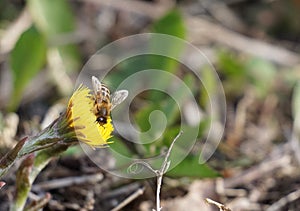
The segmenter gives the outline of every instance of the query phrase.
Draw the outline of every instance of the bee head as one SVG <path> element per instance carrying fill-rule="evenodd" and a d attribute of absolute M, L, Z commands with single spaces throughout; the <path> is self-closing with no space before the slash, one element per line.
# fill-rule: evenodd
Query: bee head
<path fill-rule="evenodd" d="M 107 118 L 102 116 L 98 117 L 97 116 L 96 122 L 97 122 L 102 125 L 102 124 L 106 124 L 107 122 Z"/>

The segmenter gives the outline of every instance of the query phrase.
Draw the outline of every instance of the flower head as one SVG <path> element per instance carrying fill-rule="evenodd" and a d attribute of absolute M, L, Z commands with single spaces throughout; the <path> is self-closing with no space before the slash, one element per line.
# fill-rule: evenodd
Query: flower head
<path fill-rule="evenodd" d="M 112 143 L 107 141 L 112 136 L 111 134 L 114 128 L 113 127 L 111 118 L 108 116 L 105 124 L 101 125 L 97 122 L 97 117 L 93 111 L 94 109 L 95 99 L 93 95 L 91 94 L 91 90 L 85 86 L 81 85 L 73 94 L 69 101 L 67 110 L 66 115 L 69 121 L 69 126 L 74 128 L 76 135 L 78 140 L 83 142 L 93 147 L 104 147 L 108 145 L 106 144 Z"/>

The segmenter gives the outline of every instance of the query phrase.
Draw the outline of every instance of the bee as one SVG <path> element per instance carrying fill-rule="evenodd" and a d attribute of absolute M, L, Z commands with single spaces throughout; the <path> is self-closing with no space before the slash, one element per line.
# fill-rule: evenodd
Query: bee
<path fill-rule="evenodd" d="M 110 115 L 112 110 L 118 105 L 126 99 L 128 95 L 128 91 L 126 90 L 120 90 L 116 91 L 113 95 L 110 94 L 110 90 L 94 76 L 92 76 L 92 82 L 94 93 L 94 100 L 95 100 L 94 104 L 93 113 L 95 114 L 96 118 L 95 122 L 99 123 L 102 126 L 107 123 L 107 119 L 108 119 Z"/>

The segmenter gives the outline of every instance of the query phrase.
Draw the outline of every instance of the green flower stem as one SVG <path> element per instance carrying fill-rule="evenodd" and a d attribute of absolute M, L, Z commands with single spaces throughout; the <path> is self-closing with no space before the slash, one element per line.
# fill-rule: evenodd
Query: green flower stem
<path fill-rule="evenodd" d="M 15 201 L 15 202 L 11 207 L 10 211 L 20 211 L 24 209 L 25 204 L 28 197 L 28 193 L 30 192 L 32 185 L 34 181 L 38 175 L 47 164 L 55 157 L 56 157 L 68 149 L 68 147 L 78 142 L 65 140 L 52 146 L 54 147 L 49 148 L 36 152 L 34 157 L 32 156 L 34 158 L 31 163 L 27 161 L 32 157 L 30 156 L 24 160 L 21 166 L 24 166 L 28 168 L 19 168 L 17 175 L 17 190 Z M 26 164 L 30 163 L 32 165 L 31 166 Z"/>
<path fill-rule="evenodd" d="M 15 195 L 16 200 L 15 205 L 19 205 L 17 206 L 19 207 L 24 207 L 27 197 L 27 194 L 30 190 L 30 182 L 29 177 L 34 161 L 34 155 L 32 154 L 25 159 L 23 161 L 18 170 L 16 177 L 16 197 Z M 17 208 L 17 207 L 12 206 L 12 210 L 22 210 L 20 209 L 14 209 Z"/>
<path fill-rule="evenodd" d="M 52 146 L 58 142 L 59 141 L 63 139 L 64 138 L 56 134 L 52 127 L 48 127 L 39 134 L 39 135 L 27 138 L 22 139 L 16 146 L 1 159 L 0 164 L 0 177 L 4 175 L 7 171 L 14 163 L 14 162 L 23 157 L 33 152 L 47 148 Z"/>
<path fill-rule="evenodd" d="M 58 143 L 62 143 L 66 144 L 74 142 L 74 140 L 77 140 L 75 133 L 73 129 L 69 127 L 69 123 L 66 118 L 66 117 L 63 113 L 59 118 L 37 135 L 29 138 L 24 138 L 9 152 L 0 160 L 0 179 L 14 163 L 17 160 L 29 154 L 34 152 L 52 147 Z"/>
<path fill-rule="evenodd" d="M 50 161 L 52 158 L 57 156 L 68 149 L 68 147 L 78 142 L 76 136 L 70 117 L 70 113 L 66 112 L 61 114 L 59 118 L 37 135 L 29 138 L 24 138 L 16 144 L 17 145 L 0 160 L 0 179 L 17 160 L 27 155 L 29 155 L 26 159 L 25 158 L 17 172 L 16 187 L 15 202 L 10 209 L 12 211 L 19 211 L 23 210 L 33 183 L 37 176 Z M 1 182 L 2 186 L 3 182 Z M 28 209 L 30 209 L 29 205 Z"/>

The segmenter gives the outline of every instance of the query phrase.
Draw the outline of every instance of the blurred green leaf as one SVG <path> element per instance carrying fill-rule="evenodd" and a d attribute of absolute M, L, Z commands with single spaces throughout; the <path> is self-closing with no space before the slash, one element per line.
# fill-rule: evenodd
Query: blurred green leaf
<path fill-rule="evenodd" d="M 174 138 L 182 128 L 184 132 L 179 138 L 176 143 L 173 149 L 169 158 L 171 165 L 179 161 L 186 152 L 190 150 L 190 147 L 192 147 L 195 140 L 194 133 L 198 133 L 198 136 L 202 136 L 203 133 L 206 128 L 206 123 L 204 120 L 203 124 L 200 124 L 199 128 L 194 128 L 184 124 L 181 129 L 179 125 L 168 129 L 164 135 L 164 137 L 154 143 L 149 144 L 148 148 L 153 147 L 157 148 L 156 153 L 161 153 L 164 146 L 169 146 L 174 139 Z M 189 155 L 173 169 L 167 173 L 168 176 L 179 177 L 186 176 L 202 178 L 213 177 L 219 176 L 219 174 L 215 171 L 205 164 L 198 164 L 198 157 L 196 156 Z M 134 155 L 124 143 L 116 137 L 110 138 L 113 142 L 108 149 L 110 150 L 116 160 L 116 168 L 125 172 L 127 171 L 127 167 L 132 164 L 131 158 L 134 158 Z M 149 164 L 155 169 L 159 169 L 164 159 L 163 155 L 160 159 L 149 160 Z M 145 157 L 152 157 L 154 153 L 150 154 L 145 154 Z"/>
<path fill-rule="evenodd" d="M 149 122 L 144 120 L 148 120 L 149 116 L 152 111 L 157 110 L 162 111 L 165 115 L 168 121 L 168 126 L 174 124 L 177 119 L 178 119 L 180 110 L 178 109 L 183 109 L 178 107 L 180 104 L 181 106 L 188 100 L 188 96 L 186 94 L 186 90 L 185 86 L 187 86 L 189 90 L 189 91 L 193 92 L 195 89 L 195 79 L 191 74 L 187 74 L 184 78 L 182 82 L 182 84 L 176 84 L 179 86 L 175 89 L 174 87 L 172 92 L 169 92 L 170 96 L 163 93 L 158 92 L 163 95 L 164 100 L 155 100 L 150 102 L 152 103 L 147 105 L 149 106 L 145 106 L 139 110 L 136 114 L 136 119 L 137 123 L 141 128 L 143 131 L 147 130 L 151 127 L 150 126 Z M 148 79 L 151 80 L 155 80 L 156 82 L 156 79 Z M 156 91 L 152 91 L 152 92 L 157 93 Z M 170 79 L 169 82 L 171 83 Z M 170 86 L 170 84 L 167 85 Z"/>
<path fill-rule="evenodd" d="M 217 84 L 216 86 L 216 81 L 214 75 L 210 66 L 204 66 L 201 71 L 201 78 L 205 83 L 205 88 L 202 84 L 200 91 L 200 102 L 203 107 L 211 106 L 209 104 L 209 97 L 208 93 L 212 93 L 211 94 L 216 92 Z"/>
<path fill-rule="evenodd" d="M 294 126 L 299 132 L 300 130 L 300 82 L 299 82 L 295 85 L 292 100 L 292 113 L 294 120 Z"/>
<path fill-rule="evenodd" d="M 220 176 L 220 174 L 216 171 L 209 167 L 208 165 L 204 164 L 200 164 L 198 163 L 199 157 L 197 156 L 189 155 L 180 163 L 177 166 L 166 173 L 167 176 L 177 177 L 181 177 L 188 176 L 186 177 L 206 178 L 212 178 Z"/>
<path fill-rule="evenodd" d="M 66 151 L 65 151 L 60 155 L 62 156 L 76 156 L 83 155 L 84 153 L 81 146 L 80 145 L 76 145 L 74 146 L 69 147 Z"/>
<path fill-rule="evenodd" d="M 141 151 L 142 149 L 146 151 L 144 151 L 145 157 L 150 156 L 157 153 L 157 143 L 161 143 L 160 141 L 164 135 L 164 130 L 166 126 L 167 123 L 168 125 L 168 120 L 164 121 L 164 120 L 159 118 L 164 118 L 160 115 L 166 115 L 164 114 L 158 113 L 155 111 L 160 111 L 162 110 L 159 104 L 152 104 L 147 106 L 146 106 L 139 110 L 136 114 L 136 122 L 142 132 L 139 137 L 141 143 L 143 143 L 141 146 Z"/>
<path fill-rule="evenodd" d="M 159 33 L 171 35 L 180 38 L 184 39 L 185 37 L 186 31 L 184 22 L 181 14 L 179 10 L 177 9 L 173 9 L 160 19 L 158 20 L 154 23 L 152 28 L 153 28 L 152 32 L 155 33 Z"/>
<path fill-rule="evenodd" d="M 190 140 L 191 141 L 195 141 L 191 139 L 196 138 L 198 139 L 202 137 L 204 133 L 209 127 L 208 128 L 210 120 L 205 119 L 197 126 L 190 126 L 185 124 L 181 125 L 177 125 L 169 128 L 168 129 L 165 133 L 163 138 L 162 141 L 165 146 L 170 146 L 174 139 L 180 131 L 183 131 L 182 135 L 178 139 L 180 143 L 181 138 L 182 139 L 187 141 L 183 141 L 184 144 L 188 144 Z M 197 136 L 196 137 L 191 137 L 191 133 L 193 135 L 197 132 Z"/>
<path fill-rule="evenodd" d="M 50 45 L 58 48 L 59 52 L 65 67 L 67 71 L 72 71 L 76 70 L 79 66 L 79 62 L 80 58 L 79 52 L 76 46 L 70 43 L 71 37 L 75 29 L 75 19 L 72 11 L 70 6 L 67 1 L 63 0 L 28 0 L 27 2 L 29 10 L 34 22 L 39 30 L 46 36 Z"/>
<path fill-rule="evenodd" d="M 274 79 L 276 75 L 276 69 L 274 65 L 268 61 L 258 58 L 242 59 L 233 53 L 225 51 L 221 51 L 219 54 L 219 68 L 225 79 L 223 83 L 226 93 L 234 95 L 239 95 L 244 93 L 245 89 L 251 85 L 254 89 L 259 97 L 264 98 L 270 91 L 272 87 Z"/>
<path fill-rule="evenodd" d="M 136 73 L 137 72 L 149 69 L 153 69 L 150 65 L 148 61 L 148 57 L 154 56 L 152 55 L 139 55 L 134 57 L 128 58 L 125 60 L 121 62 L 111 71 L 109 75 L 106 76 L 105 81 L 107 81 L 108 85 L 110 85 L 113 87 L 117 87 L 123 81 L 130 76 Z M 130 84 L 134 89 L 135 85 L 136 84 Z"/>
<path fill-rule="evenodd" d="M 46 42 L 44 36 L 37 31 L 35 27 L 32 26 L 21 35 L 14 48 L 11 53 L 10 64 L 12 72 L 13 80 L 13 93 L 12 95 L 9 110 L 15 110 L 21 98 L 23 90 L 28 83 L 41 69 L 45 63 L 46 53 Z"/>
<path fill-rule="evenodd" d="M 148 120 L 149 118 L 150 113 L 155 110 L 161 110 L 161 109 L 158 105 L 152 104 L 148 104 L 148 105 L 143 107 L 139 110 L 136 113 L 135 117 L 137 125 L 138 125 L 141 130 L 141 131 L 145 131 L 149 130 L 151 126 Z"/>
<path fill-rule="evenodd" d="M 180 57 L 184 50 L 184 46 L 183 42 L 176 39 L 171 39 L 159 37 L 154 36 L 150 42 L 150 51 L 157 52 L 161 52 L 161 55 L 157 55 L 154 57 L 149 57 L 149 61 L 151 68 L 171 72 L 169 73 L 174 73 L 179 69 L 177 69 L 180 64 L 176 59 Z M 152 30 L 153 33 L 157 33 L 169 35 L 177 37 L 183 39 L 185 38 L 186 32 L 185 26 L 182 15 L 178 9 L 172 10 L 160 19 L 156 21 L 153 25 Z M 167 79 L 167 75 L 163 75 L 156 79 L 156 85 L 164 87 L 170 85 L 166 83 Z M 149 97 L 152 99 L 163 99 L 163 95 L 158 93 L 154 93 Z"/>
<path fill-rule="evenodd" d="M 27 4 L 34 21 L 39 29 L 48 36 L 58 35 L 62 33 L 71 32 L 74 30 L 75 26 L 74 18 L 69 4 L 64 0 L 27 0 Z"/>
<path fill-rule="evenodd" d="M 110 144 L 108 149 L 112 154 L 116 162 L 115 164 L 115 168 L 120 170 L 123 169 L 126 173 L 127 166 L 131 165 L 132 160 L 130 159 L 134 157 L 134 155 L 130 150 L 129 148 L 123 141 L 116 137 L 113 137 L 109 140 L 114 142 L 111 144 Z"/>
<path fill-rule="evenodd" d="M 168 37 L 157 36 L 153 36 L 149 43 L 148 52 L 160 52 L 161 55 L 156 55 L 160 53 L 153 55 L 148 54 L 146 55 L 141 55 L 126 59 L 126 60 L 121 62 L 116 69 L 119 69 L 114 73 L 113 71 L 107 78 L 108 81 L 116 87 L 119 84 L 126 78 L 131 75 L 135 73 L 143 70 L 152 69 L 156 69 L 164 71 L 172 72 L 172 73 L 176 72 L 179 62 L 174 59 L 178 57 L 182 54 L 183 48 L 182 41 L 178 42 L 174 39 L 168 39 Z M 185 37 L 186 31 L 185 27 L 181 13 L 177 10 L 172 10 L 164 16 L 153 24 L 151 32 L 169 35 L 184 39 Z M 164 76 L 156 77 L 154 74 L 155 83 L 157 87 L 165 87 L 170 84 L 165 82 L 167 81 Z M 150 96 L 151 100 L 160 100 L 165 96 L 158 92 L 153 93 L 153 97 L 151 93 Z"/>
<path fill-rule="evenodd" d="M 129 149 L 124 143 L 123 141 L 118 138 L 113 136 L 113 137 L 108 140 L 114 142 L 109 145 L 109 149 L 112 150 L 113 154 L 115 152 L 121 153 L 124 156 L 128 157 L 132 157 L 133 154 Z"/>
<path fill-rule="evenodd" d="M 268 61 L 258 58 L 254 58 L 247 62 L 246 66 L 249 76 L 254 87 L 257 93 L 260 97 L 264 97 L 269 93 L 270 89 L 273 84 L 274 78 L 276 74 L 276 69 L 274 65 Z"/>
<path fill-rule="evenodd" d="M 225 50 L 221 50 L 218 54 L 218 62 L 219 68 L 220 68 L 222 73 L 226 75 L 224 76 L 239 77 L 244 77 L 246 74 L 243 63 L 242 63 L 238 57 L 238 56 L 231 52 L 229 52 Z"/>
<path fill-rule="evenodd" d="M 237 95 L 241 95 L 244 91 L 247 84 L 247 73 L 245 67 L 244 62 L 240 61 L 241 59 L 236 55 L 230 52 L 226 51 L 220 51 L 218 55 L 218 68 L 224 78 L 225 78 L 223 84 L 225 92 L 228 96 L 232 95 L 236 96 Z"/>
<path fill-rule="evenodd" d="M 146 159 L 147 158 L 155 157 L 155 159 L 148 159 L 148 163 L 155 169 L 160 169 L 161 166 L 164 160 L 163 152 L 165 152 L 181 129 L 183 132 L 176 142 L 170 154 L 169 161 L 171 161 L 171 169 L 174 164 L 179 164 L 166 175 L 177 177 L 184 176 L 198 177 L 202 178 L 207 177 L 213 177 L 218 176 L 218 173 L 210 168 L 206 164 L 202 165 L 198 164 L 199 156 L 188 155 L 187 157 L 187 153 L 191 151 L 195 143 L 198 136 L 202 136 L 204 131 L 206 128 L 206 122 L 203 122 L 202 126 L 191 127 L 187 125 L 177 126 L 168 129 L 160 139 L 152 143 L 143 145 L 147 150 L 144 155 Z"/>
<path fill-rule="evenodd" d="M 182 125 L 182 127 L 177 126 L 172 128 L 169 128 L 165 135 L 163 142 L 164 142 L 165 146 L 170 146 L 176 136 L 179 132 L 179 129 L 183 131 L 181 135 L 177 140 L 171 152 L 169 159 L 171 162 L 171 168 L 174 163 L 178 163 L 180 161 L 178 165 L 168 172 L 167 171 L 167 175 L 176 177 L 180 177 L 185 176 L 202 178 L 209 177 L 215 177 L 220 175 L 205 164 L 199 164 L 199 157 L 193 154 L 185 155 L 190 152 L 196 151 L 199 146 L 196 142 L 200 140 L 203 135 L 208 128 L 208 120 L 203 120 L 205 121 L 201 121 L 200 125 L 194 127 L 187 125 Z M 184 157 L 184 160 L 180 160 Z"/>
<path fill-rule="evenodd" d="M 166 134 L 163 134 L 160 139 L 156 141 L 155 150 L 151 153 L 149 150 L 154 148 L 153 144 L 144 144 L 145 147 L 151 155 L 159 150 L 162 146 L 162 142 L 160 140 L 165 140 L 165 136 L 169 131 L 171 126 L 176 124 L 176 121 L 180 120 L 180 109 L 184 109 L 177 106 L 182 105 L 188 100 L 188 95 L 186 94 L 186 90 L 185 86 L 189 85 L 188 89 L 193 92 L 195 88 L 195 79 L 192 75 L 188 74 L 183 79 L 182 84 L 178 84 L 178 87 L 174 88 L 174 91 L 169 93 L 171 95 L 169 96 L 163 93 L 162 92 L 163 100 L 158 100 L 152 101 L 147 105 L 142 108 L 136 113 L 135 118 L 137 124 L 142 131 L 147 133 L 143 133 L 141 137 L 140 136 L 141 141 L 146 140 L 148 143 L 148 140 L 155 140 L 157 136 L 163 132 L 164 128 L 161 120 L 157 117 L 152 123 L 152 129 L 149 120 L 150 114 L 154 111 L 161 111 L 166 118 Z M 177 134 L 179 131 L 177 129 Z"/>

